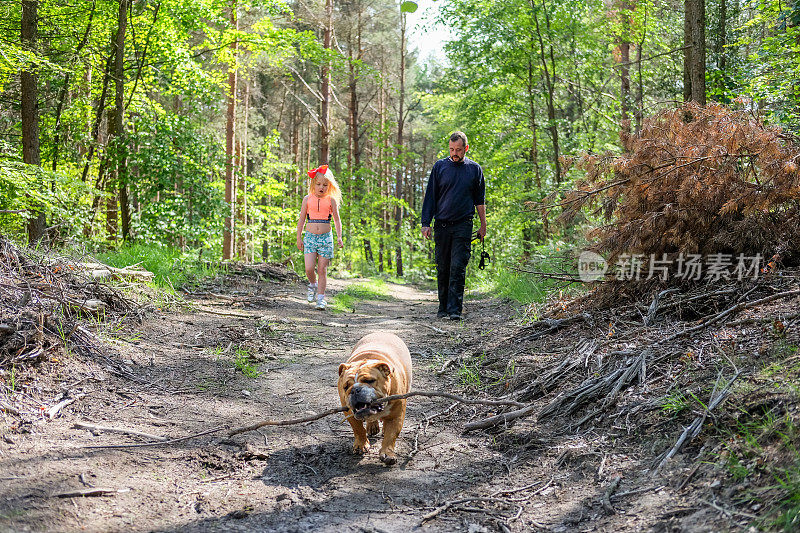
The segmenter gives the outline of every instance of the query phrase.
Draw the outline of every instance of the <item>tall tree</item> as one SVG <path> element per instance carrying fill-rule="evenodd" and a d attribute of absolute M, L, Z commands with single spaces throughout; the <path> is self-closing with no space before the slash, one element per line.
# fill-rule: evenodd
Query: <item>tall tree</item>
<path fill-rule="evenodd" d="M 107 200 L 108 210 L 107 216 L 108 236 L 109 240 L 115 240 L 117 231 L 117 210 L 118 200 L 121 215 L 123 240 L 129 240 L 130 234 L 130 217 L 125 156 L 126 151 L 123 120 L 124 114 L 125 68 L 125 42 L 128 22 L 127 17 L 130 0 L 119 0 L 117 28 L 112 45 L 114 66 L 113 75 L 115 86 L 114 108 L 111 110 L 108 131 L 108 145 L 111 149 L 109 168 L 108 190 L 110 194 Z M 113 192 L 119 191 L 119 199 Z"/>
<path fill-rule="evenodd" d="M 30 165 L 40 166 L 41 161 L 40 152 L 38 98 L 36 66 L 29 62 L 25 69 L 20 72 L 20 88 L 23 162 Z M 22 48 L 27 51 L 33 56 L 38 56 L 38 0 L 22 0 L 21 36 Z M 28 240 L 32 243 L 43 237 L 46 229 L 46 218 L 43 210 L 40 206 L 29 217 L 27 225 Z M 39 184 L 44 189 L 44 184 L 41 180 Z"/>
<path fill-rule="evenodd" d="M 705 68 L 706 47 L 705 36 L 705 0 L 684 0 L 684 101 L 694 101 L 702 105 L 706 105 Z"/>
<path fill-rule="evenodd" d="M 321 106 L 320 147 L 319 156 L 321 164 L 328 164 L 329 159 L 331 124 L 330 108 L 331 96 L 331 64 L 330 59 L 326 57 L 323 61 L 321 72 Z M 325 24 L 323 32 L 323 47 L 326 53 L 331 49 L 331 45 L 333 29 L 333 0 L 325 0 Z"/>
<path fill-rule="evenodd" d="M 406 50 L 407 12 L 415 10 L 416 6 L 410 6 L 401 3 L 400 12 L 400 56 L 399 85 L 396 148 L 397 159 L 396 164 L 395 187 L 395 195 L 398 201 L 395 207 L 394 217 L 395 221 L 395 232 L 397 240 L 395 253 L 396 276 L 403 277 L 403 264 L 401 247 L 402 237 L 402 224 L 403 208 L 401 203 L 403 199 L 403 156 L 404 150 L 403 146 L 404 138 L 405 112 L 406 84 Z"/>
<path fill-rule="evenodd" d="M 237 61 L 238 39 L 234 39 L 230 46 L 232 58 L 229 67 L 227 101 L 226 127 L 225 164 L 225 201 L 227 205 L 223 230 L 223 259 L 230 260 L 233 256 L 234 248 L 233 229 L 233 222 L 235 214 L 234 196 L 235 190 L 235 164 L 234 160 L 236 123 L 236 108 L 238 77 L 238 65 Z M 230 15 L 231 27 L 238 31 L 238 0 L 231 0 Z"/>
<path fill-rule="evenodd" d="M 536 7 L 531 0 L 536 31 L 539 44 L 539 56 L 543 71 L 547 98 L 548 128 L 550 132 L 553 148 L 554 175 L 556 184 L 561 182 L 561 170 L 559 137 L 555 111 L 556 107 L 555 98 L 556 69 L 553 46 L 549 11 L 545 0 L 541 0 L 542 11 L 547 31 L 549 54 L 549 58 L 546 54 L 543 38 Z"/>

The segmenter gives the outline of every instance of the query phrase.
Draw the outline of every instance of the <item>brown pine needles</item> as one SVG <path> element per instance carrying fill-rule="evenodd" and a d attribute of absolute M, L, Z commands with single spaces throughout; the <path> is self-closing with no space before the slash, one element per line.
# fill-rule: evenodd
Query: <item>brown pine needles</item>
<path fill-rule="evenodd" d="M 589 236 L 598 239 L 596 249 L 608 253 L 612 261 L 622 254 L 673 254 L 679 252 L 697 254 L 724 253 L 771 256 L 779 253 L 785 261 L 798 262 L 800 246 L 800 172 L 798 166 L 800 143 L 776 127 L 766 126 L 750 113 L 713 104 L 703 107 L 690 103 L 680 108 L 662 112 L 646 120 L 639 134 L 621 136 L 625 152 L 620 156 L 588 154 L 565 160 L 566 169 L 573 167 L 585 171 L 585 177 L 556 204 L 564 209 L 560 220 L 566 223 L 586 208 L 603 217 L 608 223 L 593 230 Z"/>

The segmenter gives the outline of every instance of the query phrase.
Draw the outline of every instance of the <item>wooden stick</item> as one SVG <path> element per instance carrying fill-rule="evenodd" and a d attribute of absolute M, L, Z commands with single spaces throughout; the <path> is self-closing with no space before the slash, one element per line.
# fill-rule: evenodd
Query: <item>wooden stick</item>
<path fill-rule="evenodd" d="M 433 397 L 444 397 L 464 404 L 494 406 L 509 405 L 521 407 L 533 407 L 516 401 L 504 400 L 486 400 L 470 399 L 447 393 L 424 391 L 414 391 L 408 393 L 389 396 L 375 400 L 371 405 L 377 405 L 391 401 L 409 398 L 414 396 Z M 285 426 L 305 423 L 317 420 L 335 414 L 349 411 L 349 407 L 339 407 L 304 417 L 285 420 L 264 420 L 250 425 L 237 428 L 228 431 L 227 438 L 239 434 L 257 430 L 265 426 Z M 168 445 L 228 429 L 225 425 L 207 431 L 179 438 L 155 442 L 136 444 L 89 446 L 84 447 L 93 449 L 150 447 L 148 446 Z"/>
<path fill-rule="evenodd" d="M 85 446 L 84 449 L 121 449 L 130 448 L 149 447 L 172 444 L 188 440 L 202 436 L 219 432 L 228 428 L 225 426 L 219 426 L 209 430 L 187 436 L 164 441 L 135 444 L 109 445 Z"/>
<path fill-rule="evenodd" d="M 345 412 L 350 409 L 346 407 L 340 407 L 338 408 L 332 409 L 306 417 L 286 420 L 264 420 L 251 425 L 240 427 L 229 431 L 227 436 L 230 437 L 243 433 L 256 430 L 266 426 L 282 426 L 299 424 L 317 420 L 324 417 L 341 412 Z"/>
<path fill-rule="evenodd" d="M 127 434 L 147 438 L 151 440 L 166 441 L 166 437 L 150 434 L 128 429 L 102 426 L 81 422 L 77 422 L 72 426 L 77 429 L 84 429 L 92 431 Z"/>
<path fill-rule="evenodd" d="M 535 409 L 536 405 L 529 405 L 517 410 L 499 414 L 480 421 L 468 423 L 464 427 L 464 432 L 467 432 L 480 429 L 484 429 L 509 422 L 528 415 L 532 413 Z"/>
<path fill-rule="evenodd" d="M 48 419 L 52 420 L 59 412 L 63 408 L 86 396 L 86 394 L 78 394 L 77 396 L 63 400 L 49 409 L 46 414 Z"/>
<path fill-rule="evenodd" d="M 129 492 L 131 490 L 126 488 L 121 489 L 94 487 L 96 488 L 81 489 L 54 494 L 53 496 L 60 498 L 83 497 L 94 497 L 112 495 L 119 493 Z"/>

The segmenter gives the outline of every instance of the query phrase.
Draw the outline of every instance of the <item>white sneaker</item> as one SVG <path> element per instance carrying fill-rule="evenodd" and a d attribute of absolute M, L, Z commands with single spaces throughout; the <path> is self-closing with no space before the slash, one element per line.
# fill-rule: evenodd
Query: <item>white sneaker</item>
<path fill-rule="evenodd" d="M 315 297 L 316 293 L 316 286 L 313 286 L 309 285 L 307 289 L 307 301 L 310 302 L 314 302 Z"/>
<path fill-rule="evenodd" d="M 326 309 L 327 305 L 327 303 L 323 296 L 317 299 L 316 308 L 322 310 Z"/>

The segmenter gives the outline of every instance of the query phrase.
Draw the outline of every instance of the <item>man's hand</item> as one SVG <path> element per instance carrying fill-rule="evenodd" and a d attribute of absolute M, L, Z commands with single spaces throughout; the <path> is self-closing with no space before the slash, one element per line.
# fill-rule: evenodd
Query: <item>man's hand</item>
<path fill-rule="evenodd" d="M 478 230 L 478 236 L 481 241 L 483 241 L 485 236 L 487 232 L 487 227 L 485 224 L 481 224 L 480 228 Z"/>
<path fill-rule="evenodd" d="M 431 227 L 427 226 L 421 228 L 421 231 L 424 238 L 429 239 L 431 238 L 432 232 Z"/>

